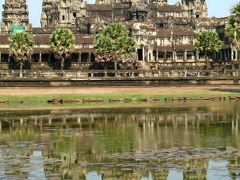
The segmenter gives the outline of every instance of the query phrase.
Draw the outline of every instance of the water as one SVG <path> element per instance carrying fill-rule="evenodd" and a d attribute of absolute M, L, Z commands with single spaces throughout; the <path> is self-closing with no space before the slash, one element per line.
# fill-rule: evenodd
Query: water
<path fill-rule="evenodd" d="M 204 179 L 231 180 L 240 179 L 240 134 L 239 130 L 240 112 L 240 102 L 225 102 L 217 103 L 181 103 L 158 105 L 151 107 L 136 107 L 70 110 L 0 111 L 0 179 L 44 179 L 75 179 L 98 180 L 114 179 L 127 180 L 177 180 Z"/>

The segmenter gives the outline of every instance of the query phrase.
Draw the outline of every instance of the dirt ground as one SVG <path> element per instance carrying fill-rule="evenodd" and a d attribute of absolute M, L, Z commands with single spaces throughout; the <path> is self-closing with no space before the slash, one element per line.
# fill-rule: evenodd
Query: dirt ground
<path fill-rule="evenodd" d="M 47 87 L 49 88 L 41 87 L 35 87 L 37 88 L 31 87 L 0 87 L 0 95 L 21 96 L 28 96 L 43 95 L 66 94 L 74 94 L 95 95 L 102 94 L 100 95 L 107 94 L 132 94 L 155 95 L 160 95 L 195 94 L 223 94 L 240 93 L 240 86 L 194 86 L 176 87 L 171 87 Z"/>

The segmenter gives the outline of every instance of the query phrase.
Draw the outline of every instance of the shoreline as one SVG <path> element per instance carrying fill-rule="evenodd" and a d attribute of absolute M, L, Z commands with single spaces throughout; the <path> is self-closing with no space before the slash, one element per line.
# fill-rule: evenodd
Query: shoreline
<path fill-rule="evenodd" d="M 153 103 L 147 103 L 149 102 L 141 103 L 132 103 L 130 102 L 126 103 L 98 104 L 100 103 L 90 104 L 84 104 L 78 105 L 80 104 L 75 104 L 63 105 L 65 104 L 59 105 L 49 105 L 45 106 L 43 103 L 43 106 L 38 106 L 24 105 L 18 104 L 17 106 L 5 105 L 4 106 L 0 105 L 0 112 L 3 113 L 7 111 L 8 112 L 20 112 L 22 113 L 38 111 L 51 111 L 55 113 L 62 114 L 66 114 L 64 113 L 71 111 L 84 110 L 88 111 L 91 110 L 116 109 L 137 108 L 164 108 L 175 107 L 173 108 L 180 107 L 193 106 L 197 106 L 201 105 L 206 106 L 206 105 L 212 107 L 212 105 L 216 105 L 220 103 L 222 104 L 233 103 L 234 103 L 234 101 L 227 101 L 229 102 L 223 101 L 209 101 L 211 102 L 205 101 L 189 101 L 183 102 L 185 101 L 177 102 L 165 102 L 161 101 L 163 102 Z M 240 101 L 235 101 L 235 102 L 239 102 Z"/>
<path fill-rule="evenodd" d="M 155 87 L 151 86 L 147 87 L 133 87 L 128 86 L 124 87 L 88 87 L 90 88 L 82 87 L 45 87 L 41 88 L 25 87 L 0 87 L 0 103 L 0 110 L 11 109 L 45 109 L 61 109 L 86 108 L 100 106 L 100 108 L 113 106 L 117 105 L 125 107 L 128 105 L 145 104 L 143 105 L 154 104 L 162 104 L 168 102 L 191 102 L 195 103 L 200 102 L 235 101 L 240 100 L 240 86 L 177 86 Z"/>

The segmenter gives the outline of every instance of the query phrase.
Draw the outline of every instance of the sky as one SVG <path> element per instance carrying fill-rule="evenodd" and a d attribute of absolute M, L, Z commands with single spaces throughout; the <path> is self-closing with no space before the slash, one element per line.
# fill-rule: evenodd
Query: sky
<path fill-rule="evenodd" d="M 206 0 L 208 5 L 209 15 L 209 17 L 215 16 L 216 17 L 224 17 L 229 15 L 230 14 L 229 9 L 240 0 Z M 29 12 L 30 23 L 32 23 L 33 27 L 40 27 L 40 22 L 41 10 L 42 0 L 27 0 Z M 174 4 L 181 0 L 168 0 L 169 5 L 170 4 Z M 4 0 L 0 0 L 0 6 L 2 7 L 2 4 L 6 1 Z M 93 3 L 96 1 L 94 0 L 88 0 L 89 3 Z M 0 20 L 2 16 L 1 14 L 2 10 L 2 8 L 1 7 L 0 10 Z"/>

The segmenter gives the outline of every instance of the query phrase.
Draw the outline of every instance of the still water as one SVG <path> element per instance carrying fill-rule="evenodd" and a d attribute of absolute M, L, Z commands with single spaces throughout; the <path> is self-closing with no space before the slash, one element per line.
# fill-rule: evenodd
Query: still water
<path fill-rule="evenodd" d="M 240 179 L 240 102 L 234 102 L 208 103 L 180 103 L 141 107 L 108 108 L 69 110 L 22 110 L 0 111 L 0 179 L 28 179 L 32 180 L 39 179 L 73 179 L 96 180 L 171 180 L 194 180 L 198 179 L 221 180 Z"/>

